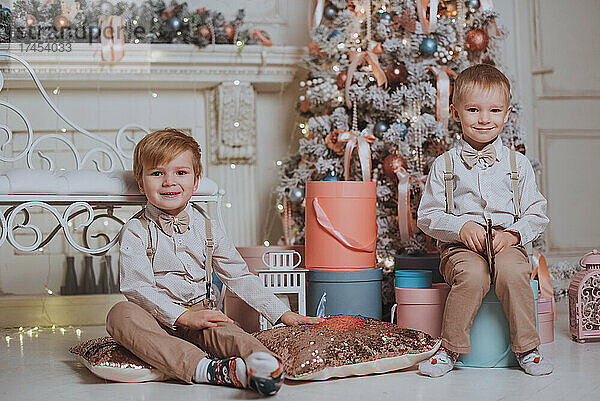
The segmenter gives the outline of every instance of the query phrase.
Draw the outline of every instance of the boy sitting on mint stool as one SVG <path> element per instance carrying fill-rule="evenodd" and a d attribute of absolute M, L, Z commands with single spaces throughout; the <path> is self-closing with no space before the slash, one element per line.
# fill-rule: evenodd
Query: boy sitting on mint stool
<path fill-rule="evenodd" d="M 480 64 L 469 67 L 459 74 L 455 82 L 451 111 L 454 118 L 462 126 L 462 139 L 459 145 L 436 159 L 431 168 L 419 207 L 417 225 L 426 234 L 438 240 L 441 254 L 440 271 L 451 288 L 446 301 L 441 332 L 442 346 L 430 359 L 419 364 L 419 370 L 422 374 L 434 377 L 442 376 L 453 369 L 459 353 L 470 353 L 470 328 L 483 299 L 493 281 L 496 294 L 502 305 L 510 327 L 511 346 L 522 369 L 530 375 L 544 375 L 552 373 L 552 364 L 542 358 L 537 348 L 540 342 L 536 328 L 534 299 L 530 284 L 531 267 L 524 246 L 543 232 L 549 220 L 545 214 L 547 201 L 537 190 L 533 168 L 526 157 L 507 148 L 498 137 L 510 113 L 510 85 L 508 79 L 492 65 Z M 489 219 L 493 228 L 493 248 L 495 256 L 495 269 L 492 278 L 486 255 L 486 227 Z"/>
<path fill-rule="evenodd" d="M 237 295 L 273 323 L 280 322 L 289 325 L 319 322 L 323 319 L 302 316 L 290 311 L 288 307 L 262 285 L 257 276 L 253 275 L 220 226 L 211 224 L 210 220 L 192 206 L 189 201 L 198 184 L 202 170 L 200 146 L 192 137 L 174 129 L 164 129 L 145 136 L 135 147 L 133 168 L 140 190 L 148 199 L 145 209 L 125 224 L 121 234 L 119 254 L 120 288 L 128 300 L 116 304 L 110 311 L 107 318 L 107 332 L 119 343 L 143 360 L 171 377 L 190 383 L 209 383 L 252 389 L 263 395 L 274 395 L 280 388 L 285 376 L 279 358 L 254 337 L 235 325 L 233 321 L 221 312 L 211 308 L 206 296 L 209 291 L 213 268 L 222 282 Z"/>

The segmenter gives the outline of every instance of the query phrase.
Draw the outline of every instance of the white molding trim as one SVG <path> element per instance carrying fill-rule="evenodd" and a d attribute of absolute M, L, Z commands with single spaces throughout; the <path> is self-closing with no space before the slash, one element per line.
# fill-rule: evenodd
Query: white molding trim
<path fill-rule="evenodd" d="M 55 53 L 39 53 L 22 51 L 21 44 L 13 43 L 9 45 L 1 45 L 0 50 L 7 50 L 25 59 L 34 69 L 39 77 L 45 84 L 60 81 L 62 87 L 89 88 L 97 88 L 100 81 L 102 87 L 115 87 L 122 89 L 159 87 L 202 89 L 213 87 L 223 82 L 237 79 L 252 83 L 257 91 L 278 91 L 293 80 L 300 62 L 307 51 L 305 47 L 283 46 L 266 47 L 258 45 L 249 45 L 240 50 L 234 45 L 210 45 L 202 49 L 192 45 L 164 44 L 125 44 L 125 58 L 119 63 L 109 63 L 101 60 L 100 43 L 73 43 L 71 52 Z M 11 88 L 31 88 L 31 84 L 26 71 L 18 63 L 2 62 L 0 66 L 5 73 Z"/>
<path fill-rule="evenodd" d="M 540 161 L 543 166 L 549 166 L 550 162 L 548 155 L 548 148 L 551 141 L 558 140 L 600 140 L 600 130 L 596 129 L 578 129 L 567 128 L 563 129 L 541 129 L 538 131 L 540 155 Z M 568 257 L 579 256 L 589 251 L 590 246 L 586 245 L 577 247 L 571 246 L 566 247 L 551 242 L 551 236 L 548 232 L 553 225 L 549 225 L 546 235 L 548 252 L 548 256 L 553 257 Z M 543 173 L 541 183 L 541 192 L 548 198 L 547 192 L 549 188 L 549 175 L 547 171 Z"/>

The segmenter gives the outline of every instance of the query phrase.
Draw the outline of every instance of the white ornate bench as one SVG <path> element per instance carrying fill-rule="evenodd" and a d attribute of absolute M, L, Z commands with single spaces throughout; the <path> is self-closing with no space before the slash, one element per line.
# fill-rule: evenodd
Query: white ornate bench
<path fill-rule="evenodd" d="M 93 235 L 87 230 L 97 219 L 110 219 L 122 224 L 126 221 L 114 214 L 115 209 L 127 206 L 144 206 L 147 198 L 139 192 L 131 167 L 132 160 L 131 151 L 135 141 L 128 133 L 135 131 L 149 132 L 149 130 L 136 124 L 128 124 L 118 131 L 113 142 L 84 129 L 66 117 L 53 102 L 37 78 L 35 73 L 27 62 L 14 54 L 0 52 L 0 59 L 11 59 L 20 63 L 28 71 L 44 99 L 59 117 L 79 134 L 86 136 L 94 143 L 93 147 L 82 154 L 67 135 L 55 134 L 42 134 L 36 136 L 26 114 L 17 107 L 0 98 L 0 104 L 17 113 L 25 124 L 27 139 L 25 148 L 10 155 L 0 154 L 0 223 L 1 227 L 0 246 L 7 241 L 15 248 L 24 252 L 39 250 L 61 230 L 70 245 L 82 252 L 90 254 L 104 254 L 118 242 L 118 235 L 109 236 L 102 233 Z M 223 226 L 221 207 L 223 195 L 215 182 L 207 178 L 202 178 L 190 201 L 195 205 L 202 203 L 215 204 L 219 223 Z M 57 168 L 57 161 L 39 149 L 41 143 L 49 140 L 62 142 L 74 157 L 76 168 L 72 169 Z M 43 232 L 48 230 L 30 222 L 30 211 L 34 207 L 52 213 L 58 224 L 44 237 Z M 13 131 L 6 123 L 0 122 L 0 130 L 4 133 L 5 141 L 0 144 L 0 151 L 15 148 Z M 33 243 L 20 244 L 14 234 L 19 230 L 27 230 L 34 235 Z M 86 216 L 84 221 L 77 224 L 76 229 L 82 229 L 81 239 L 75 238 L 71 232 L 72 221 L 80 215 Z M 105 238 L 104 245 L 93 247 L 89 245 L 89 235 Z M 4 76 L 0 69 L 0 92 L 4 85 Z M 94 163 L 96 171 L 83 168 Z M 25 163 L 26 167 L 15 168 L 10 166 Z M 127 143 L 130 150 L 125 150 L 121 143 Z M 10 167 L 2 170 L 2 163 Z M 35 168 L 35 160 L 40 167 Z"/>

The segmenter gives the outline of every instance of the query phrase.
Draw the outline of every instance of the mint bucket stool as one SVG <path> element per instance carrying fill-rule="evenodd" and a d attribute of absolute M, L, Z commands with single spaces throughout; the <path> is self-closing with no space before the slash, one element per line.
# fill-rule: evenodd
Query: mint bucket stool
<path fill-rule="evenodd" d="M 480 308 L 474 320 L 470 333 L 470 348 L 471 352 L 467 354 L 461 354 L 458 361 L 458 366 L 487 368 L 498 367 L 510 367 L 518 365 L 515 354 L 511 349 L 510 334 L 509 325 L 505 315 L 501 304 L 496 295 L 493 284 L 483 300 Z M 537 312 L 538 282 L 532 279 L 530 283 L 534 296 L 534 305 L 536 305 L 536 328 L 537 326 Z"/>

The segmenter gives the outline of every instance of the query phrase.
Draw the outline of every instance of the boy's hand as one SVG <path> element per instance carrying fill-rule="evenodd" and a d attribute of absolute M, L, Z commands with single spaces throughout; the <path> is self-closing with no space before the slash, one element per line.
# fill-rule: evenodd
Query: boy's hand
<path fill-rule="evenodd" d="M 232 319 L 231 319 L 221 312 L 214 310 L 188 310 L 179 316 L 175 323 L 176 326 L 181 326 L 198 330 L 211 327 L 217 327 L 217 322 L 223 322 L 234 323 Z"/>
<path fill-rule="evenodd" d="M 301 324 L 316 324 L 321 322 L 325 319 L 314 317 L 304 316 L 291 311 L 287 311 L 281 316 L 280 321 L 286 325 L 291 326 L 297 326 Z"/>
<path fill-rule="evenodd" d="M 520 242 L 520 235 L 518 232 L 506 231 L 493 230 L 492 234 L 493 240 L 494 253 L 497 254 L 503 250 L 504 248 L 516 245 Z"/>
<path fill-rule="evenodd" d="M 476 252 L 483 254 L 485 247 L 486 232 L 484 228 L 479 224 L 473 221 L 469 221 L 463 225 L 460 230 L 459 235 L 460 240 L 470 249 Z"/>

